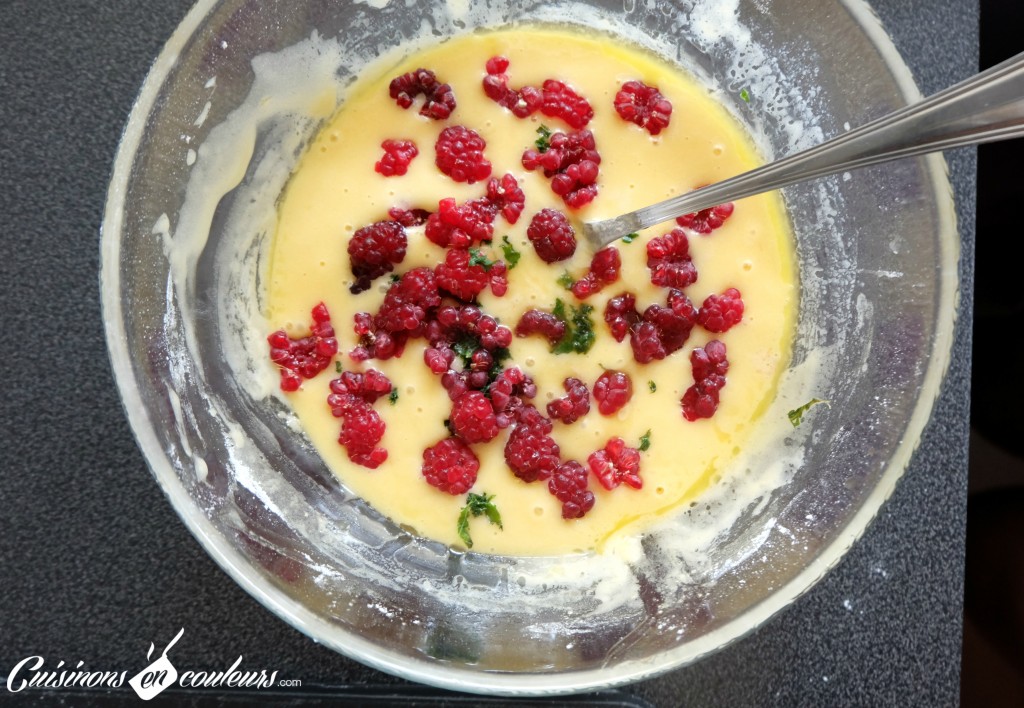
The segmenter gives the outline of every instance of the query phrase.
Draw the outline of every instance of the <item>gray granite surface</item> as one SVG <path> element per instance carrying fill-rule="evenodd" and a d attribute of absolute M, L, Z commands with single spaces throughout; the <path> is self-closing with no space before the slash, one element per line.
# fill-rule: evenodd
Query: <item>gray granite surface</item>
<path fill-rule="evenodd" d="M 313 684 L 402 687 L 408 685 L 318 646 L 259 605 L 220 570 L 182 526 L 148 471 L 130 432 L 111 377 L 103 336 L 97 280 L 99 229 L 112 159 L 133 99 L 153 58 L 191 4 L 187 1 L 0 0 L 0 362 L 0 461 L 0 678 L 27 655 L 134 672 L 142 667 L 150 640 L 164 642 L 185 626 L 188 639 L 174 649 L 181 666 L 220 668 L 242 653 L 248 666 L 274 667 L 280 676 Z M 910 469 L 863 538 L 819 585 L 753 635 L 698 664 L 604 697 L 605 704 L 702 705 L 950 705 L 958 702 L 966 492 L 975 174 L 975 152 L 965 149 L 948 155 L 963 239 L 962 300 L 953 364 L 931 423 Z M 876 0 L 875 7 L 926 94 L 974 73 L 978 59 L 977 4 L 968 0 Z M 90 701 L 90 695 L 66 695 L 73 703 Z M 0 684 L 0 704 L 12 697 Z"/>

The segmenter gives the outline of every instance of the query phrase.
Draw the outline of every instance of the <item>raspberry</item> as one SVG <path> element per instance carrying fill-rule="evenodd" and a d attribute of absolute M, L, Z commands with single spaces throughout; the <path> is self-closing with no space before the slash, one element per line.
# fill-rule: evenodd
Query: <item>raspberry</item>
<path fill-rule="evenodd" d="M 624 293 L 610 299 L 606 305 L 604 318 L 613 336 L 617 341 L 621 342 L 634 326 L 642 320 L 640 313 L 636 309 L 635 296 L 631 293 Z"/>
<path fill-rule="evenodd" d="M 487 186 L 487 198 L 493 205 L 495 209 L 501 212 L 505 220 L 510 224 L 516 224 L 525 206 L 525 194 L 512 174 L 506 173 L 501 179 L 491 178 Z"/>
<path fill-rule="evenodd" d="M 627 122 L 631 122 L 647 130 L 652 136 L 660 133 L 669 123 L 672 110 L 672 105 L 660 92 L 657 87 L 648 86 L 638 81 L 630 81 L 625 83 L 615 97 L 614 106 L 620 117 Z"/>
<path fill-rule="evenodd" d="M 453 198 L 446 198 L 439 201 L 438 211 L 429 215 L 426 221 L 425 234 L 430 241 L 443 248 L 467 248 L 476 243 L 492 239 L 494 212 L 489 206 L 475 199 L 459 206 Z"/>
<path fill-rule="evenodd" d="M 654 304 L 648 307 L 643 314 L 643 320 L 640 326 L 631 331 L 631 344 L 635 359 L 640 363 L 647 363 L 655 359 L 662 359 L 683 347 L 695 323 L 696 314 L 692 305 L 687 297 L 679 291 L 673 290 L 670 294 L 670 307 L 664 307 Z"/>
<path fill-rule="evenodd" d="M 631 398 L 633 392 L 631 379 L 626 372 L 611 370 L 606 370 L 598 378 L 593 387 L 593 395 L 598 404 L 598 410 L 602 415 L 609 416 L 620 410 Z"/>
<path fill-rule="evenodd" d="M 486 72 L 490 75 L 502 74 L 506 71 L 509 65 L 509 61 L 506 57 L 500 56 L 495 56 L 487 61 L 485 67 Z"/>
<path fill-rule="evenodd" d="M 589 397 L 589 391 L 583 382 L 573 377 L 568 377 L 563 381 L 563 386 L 567 393 L 564 397 L 549 402 L 547 406 L 547 413 L 551 418 L 559 420 L 567 425 L 572 423 L 588 413 L 590 408 Z"/>
<path fill-rule="evenodd" d="M 697 281 L 697 272 L 690 257 L 688 240 L 684 231 L 678 227 L 667 234 L 653 239 L 647 243 L 647 265 L 651 272 L 651 282 L 659 286 L 682 289 Z"/>
<path fill-rule="evenodd" d="M 397 281 L 391 285 L 377 314 L 374 318 L 374 323 L 378 329 L 391 333 L 417 330 L 424 322 L 431 307 L 436 306 L 441 302 L 433 270 L 425 267 L 419 267 L 407 272 Z"/>
<path fill-rule="evenodd" d="M 497 436 L 499 430 L 492 404 L 484 394 L 478 391 L 468 391 L 454 401 L 450 421 L 450 425 L 454 434 L 462 438 L 469 443 L 481 443 L 490 441 Z"/>
<path fill-rule="evenodd" d="M 630 331 L 630 342 L 635 360 L 639 363 L 648 363 L 654 360 L 664 359 L 668 353 L 662 341 L 656 326 L 650 322 L 642 322 L 639 326 Z"/>
<path fill-rule="evenodd" d="M 280 367 L 280 386 L 282 391 L 289 392 L 297 390 L 303 378 L 307 379 L 312 378 L 328 367 L 331 360 L 338 350 L 338 345 L 327 308 L 322 302 L 311 310 L 312 323 L 309 336 L 294 339 L 290 338 L 284 330 L 279 330 L 269 335 L 267 339 L 270 349 L 270 360 Z"/>
<path fill-rule="evenodd" d="M 614 282 L 618 279 L 621 266 L 621 257 L 617 249 L 613 246 L 608 246 L 595 253 L 587 273 L 572 285 L 571 290 L 578 299 L 582 300 L 599 291 L 606 285 Z"/>
<path fill-rule="evenodd" d="M 540 334 L 545 337 L 552 346 L 556 345 L 566 333 L 566 324 L 551 313 L 537 309 L 531 309 L 524 313 L 516 327 L 515 332 L 516 336 L 525 337 L 534 334 Z"/>
<path fill-rule="evenodd" d="M 491 384 L 488 389 L 488 393 L 491 403 L 496 415 L 496 422 L 499 428 L 506 428 L 511 423 L 513 418 L 522 407 L 525 399 L 531 399 L 535 397 L 537 390 L 535 383 L 517 367 L 512 367 L 501 372 Z"/>
<path fill-rule="evenodd" d="M 359 229 L 353 234 L 347 248 L 355 281 L 350 287 L 350 292 L 356 294 L 367 290 L 374 279 L 393 270 L 394 266 L 404 259 L 407 247 L 407 235 L 402 225 L 396 221 L 381 221 Z"/>
<path fill-rule="evenodd" d="M 549 480 L 549 490 L 562 504 L 562 518 L 567 519 L 581 518 L 594 506 L 595 500 L 594 494 L 588 490 L 588 471 L 578 462 L 573 459 L 557 467 Z"/>
<path fill-rule="evenodd" d="M 541 112 L 548 116 L 562 119 L 572 127 L 578 130 L 583 128 L 588 124 L 594 113 L 592 108 L 585 98 L 576 93 L 573 89 L 563 82 L 549 78 L 542 85 L 542 102 L 540 108 Z"/>
<path fill-rule="evenodd" d="M 507 265 L 503 261 L 496 261 L 488 272 L 489 286 L 492 293 L 495 297 L 501 297 L 505 295 L 508 289 Z"/>
<path fill-rule="evenodd" d="M 447 252 L 445 262 L 437 265 L 434 270 L 435 278 L 439 290 L 446 292 L 463 301 L 471 301 L 488 286 L 490 279 L 487 271 L 482 265 L 470 265 L 471 254 L 466 249 L 452 249 Z"/>
<path fill-rule="evenodd" d="M 709 234 L 714 230 L 722 226 L 725 221 L 734 212 L 734 205 L 731 201 L 724 204 L 681 216 L 676 219 L 677 223 L 681 226 L 702 234 Z"/>
<path fill-rule="evenodd" d="M 398 207 L 392 207 L 388 212 L 391 219 L 399 223 L 406 228 L 422 225 L 426 222 L 431 213 L 427 210 L 415 208 L 413 209 L 405 209 Z"/>
<path fill-rule="evenodd" d="M 330 381 L 329 387 L 332 393 L 328 397 L 327 401 L 335 417 L 340 417 L 345 406 L 349 404 L 349 397 L 355 397 L 368 404 L 372 404 L 381 397 L 390 394 L 393 387 L 389 379 L 381 372 L 375 369 L 369 369 L 364 373 L 348 371 L 342 372 L 340 376 Z"/>
<path fill-rule="evenodd" d="M 406 175 L 410 162 L 418 155 L 418 149 L 413 141 L 407 140 L 400 140 L 388 139 L 382 142 L 381 146 L 384 151 L 384 156 L 375 165 L 375 171 L 386 177 Z"/>
<path fill-rule="evenodd" d="M 491 173 L 491 163 L 484 157 L 483 153 L 486 143 L 477 132 L 463 126 L 451 126 L 443 130 L 435 143 L 436 165 L 441 171 L 457 182 L 473 183 L 488 178 Z"/>
<path fill-rule="evenodd" d="M 719 406 L 719 394 L 726 382 L 725 376 L 729 366 L 726 356 L 726 346 L 718 340 L 712 340 L 703 347 L 694 349 L 690 357 L 692 371 L 695 383 L 686 390 L 681 400 L 683 416 L 691 422 L 700 418 L 711 418 Z"/>
<path fill-rule="evenodd" d="M 623 483 L 635 489 L 641 489 L 642 481 L 639 475 L 640 454 L 638 450 L 627 446 L 622 438 L 614 437 L 609 440 L 604 448 L 593 453 L 588 458 L 588 463 L 591 469 L 603 487 L 608 490 L 614 489 Z"/>
<path fill-rule="evenodd" d="M 522 165 L 529 170 L 543 169 L 545 176 L 551 179 L 551 190 L 560 196 L 570 208 L 580 208 L 594 200 L 597 193 L 596 181 L 599 173 L 598 167 L 601 161 L 593 135 L 588 129 L 570 133 L 554 132 L 548 138 L 549 147 L 543 152 L 532 148 L 525 151 L 522 157 Z"/>
<path fill-rule="evenodd" d="M 527 230 L 527 237 L 533 245 L 539 257 L 547 263 L 552 263 L 570 258 L 576 250 L 575 232 L 565 215 L 554 209 L 546 208 L 534 215 Z"/>
<path fill-rule="evenodd" d="M 744 304 L 741 298 L 741 293 L 735 288 L 728 288 L 720 295 L 712 294 L 705 299 L 697 316 L 697 322 L 710 332 L 719 333 L 725 332 L 741 321 L 744 310 Z"/>
<path fill-rule="evenodd" d="M 520 89 L 513 89 L 508 86 L 509 79 L 505 72 L 509 65 L 509 61 L 506 57 L 497 56 L 491 58 L 485 65 L 487 74 L 482 81 L 483 90 L 488 97 L 510 111 L 519 118 L 525 118 L 537 111 L 543 102 L 543 95 L 541 91 L 534 87 L 527 86 Z"/>
<path fill-rule="evenodd" d="M 336 407 L 342 419 L 342 427 L 338 442 L 345 447 L 350 460 L 355 463 L 372 469 L 376 468 L 388 458 L 387 450 L 376 445 L 384 436 L 385 424 L 376 411 L 366 402 L 350 394 L 345 394 L 349 401 Z"/>
<path fill-rule="evenodd" d="M 561 462 L 559 446 L 549 434 L 553 428 L 549 419 L 543 417 L 532 405 L 523 405 L 517 413 L 518 423 L 512 430 L 504 448 L 505 459 L 510 468 L 517 477 L 526 482 L 548 479 Z"/>
<path fill-rule="evenodd" d="M 424 450 L 422 472 L 427 482 L 440 490 L 456 496 L 467 492 L 475 483 L 479 467 L 479 460 L 467 444 L 459 438 L 447 438 Z"/>
<path fill-rule="evenodd" d="M 389 86 L 389 94 L 391 98 L 396 100 L 399 106 L 405 109 L 409 108 L 417 96 L 424 95 L 425 101 L 419 112 L 422 115 L 437 120 L 443 120 L 448 118 L 457 105 L 451 87 L 447 84 L 439 82 L 434 72 L 421 68 L 415 71 L 404 74 L 392 80 Z"/>

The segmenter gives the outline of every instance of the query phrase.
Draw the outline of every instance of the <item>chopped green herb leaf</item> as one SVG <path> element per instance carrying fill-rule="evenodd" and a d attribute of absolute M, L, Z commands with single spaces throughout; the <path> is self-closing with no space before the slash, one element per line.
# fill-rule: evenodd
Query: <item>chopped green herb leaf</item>
<path fill-rule="evenodd" d="M 546 152 L 550 146 L 550 136 L 552 135 L 552 131 L 542 124 L 538 127 L 536 131 L 539 136 L 536 140 L 535 144 L 539 152 L 542 153 Z"/>
<path fill-rule="evenodd" d="M 343 370 L 341 362 L 336 360 L 335 363 L 335 367 L 336 373 L 340 373 L 339 374 L 343 373 Z"/>
<path fill-rule="evenodd" d="M 649 379 L 648 383 L 648 387 L 651 393 L 655 393 L 657 389 L 657 385 L 655 381 Z"/>
<path fill-rule="evenodd" d="M 564 288 L 568 290 L 571 289 L 575 282 L 575 281 L 569 273 L 568 271 L 564 271 L 562 275 L 558 278 L 556 282 Z"/>
<path fill-rule="evenodd" d="M 649 429 L 641 436 L 640 440 L 639 451 L 644 452 L 650 449 L 651 443 L 651 430 Z"/>
<path fill-rule="evenodd" d="M 565 304 L 561 299 L 556 299 L 552 314 L 566 324 L 566 331 L 562 338 L 552 349 L 552 353 L 561 354 L 573 352 L 582 354 L 590 350 L 595 340 L 594 324 L 591 315 L 594 307 L 584 304 L 579 307 L 569 306 L 569 313 Z"/>
<path fill-rule="evenodd" d="M 470 249 L 469 266 L 478 265 L 483 267 L 485 271 L 489 271 L 492 268 L 496 261 L 489 259 L 487 255 L 483 253 L 481 249 Z"/>
<path fill-rule="evenodd" d="M 621 242 L 628 244 L 632 243 L 637 237 L 638 239 L 639 234 L 634 232 L 627 235 L 621 238 Z"/>
<path fill-rule="evenodd" d="M 818 404 L 825 404 L 830 406 L 830 401 L 814 398 L 813 398 L 805 404 L 793 410 L 790 410 L 787 415 L 793 427 L 797 427 L 801 424 L 803 416 L 809 409 Z"/>
<path fill-rule="evenodd" d="M 744 88 L 740 92 L 740 98 L 745 102 L 750 102 L 750 95 L 748 89 Z"/>
<path fill-rule="evenodd" d="M 495 495 L 468 493 L 467 498 L 467 503 L 462 509 L 458 518 L 457 527 L 458 535 L 468 547 L 472 548 L 473 544 L 469 529 L 469 521 L 471 517 L 486 516 L 490 523 L 503 529 L 500 513 L 492 501 Z"/>
<path fill-rule="evenodd" d="M 515 267 L 519 261 L 521 256 L 520 252 L 518 252 L 510 241 L 506 234 L 502 239 L 502 243 L 501 247 L 509 270 Z"/>
<path fill-rule="evenodd" d="M 398 389 L 393 387 L 390 392 L 388 397 L 391 404 L 393 405 L 397 403 L 399 396 Z"/>
<path fill-rule="evenodd" d="M 457 341 L 452 345 L 452 349 L 463 361 L 464 365 L 468 367 L 471 363 L 472 354 L 480 347 L 479 342 L 475 337 L 468 336 Z"/>
<path fill-rule="evenodd" d="M 390 282 L 392 283 L 396 283 L 401 279 L 400 275 L 396 273 L 392 273 L 390 276 Z"/>

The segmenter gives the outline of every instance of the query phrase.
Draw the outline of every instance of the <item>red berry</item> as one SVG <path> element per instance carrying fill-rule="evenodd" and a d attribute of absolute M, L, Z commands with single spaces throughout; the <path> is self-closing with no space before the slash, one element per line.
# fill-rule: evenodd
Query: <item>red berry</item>
<path fill-rule="evenodd" d="M 506 173 L 501 179 L 491 178 L 487 186 L 487 198 L 493 205 L 495 210 L 501 212 L 505 220 L 510 224 L 516 223 L 525 206 L 525 194 L 512 174 Z"/>
<path fill-rule="evenodd" d="M 534 215 L 527 230 L 527 237 L 533 245 L 539 257 L 547 263 L 552 263 L 570 258 L 576 250 L 575 232 L 566 216 L 557 210 L 546 208 Z"/>
<path fill-rule="evenodd" d="M 522 157 L 522 165 L 529 170 L 543 169 L 545 176 L 551 179 L 551 190 L 560 196 L 567 205 L 573 208 L 580 208 L 589 203 L 596 197 L 597 189 L 596 181 L 599 174 L 600 156 L 596 149 L 596 143 L 592 134 L 588 129 L 570 133 L 555 132 L 550 135 L 548 149 L 542 153 L 532 148 L 525 151 Z"/>
<path fill-rule="evenodd" d="M 504 73 L 507 69 L 510 61 L 504 56 L 495 56 L 487 61 L 485 67 L 487 73 L 492 75 Z"/>
<path fill-rule="evenodd" d="M 499 428 L 506 428 L 523 404 L 525 399 L 531 399 L 536 396 L 537 389 L 535 384 L 531 378 L 526 376 L 518 367 L 512 367 L 501 372 L 487 389 Z"/>
<path fill-rule="evenodd" d="M 349 371 L 342 372 L 340 376 L 330 381 L 329 387 L 332 393 L 328 397 L 328 403 L 336 417 L 341 417 L 344 408 L 348 405 L 350 397 L 355 397 L 370 405 L 381 397 L 390 394 L 393 387 L 386 375 L 375 369 L 368 369 L 365 373 Z"/>
<path fill-rule="evenodd" d="M 739 291 L 735 288 L 728 288 L 720 295 L 712 294 L 706 298 L 697 316 L 697 322 L 710 332 L 721 333 L 726 331 L 741 321 L 744 310 L 744 305 Z"/>
<path fill-rule="evenodd" d="M 432 212 L 426 210 L 417 208 L 411 209 L 405 209 L 398 207 L 392 207 L 388 212 L 389 217 L 403 226 L 408 228 L 424 224 Z"/>
<path fill-rule="evenodd" d="M 548 479 L 561 462 L 559 446 L 549 434 L 553 428 L 551 422 L 540 414 L 533 406 L 523 405 L 517 412 L 518 424 L 512 429 L 504 449 L 504 454 L 507 464 L 516 476 L 526 482 Z"/>
<path fill-rule="evenodd" d="M 640 313 L 636 309 L 635 296 L 631 293 L 624 293 L 610 299 L 607 303 L 604 318 L 614 338 L 620 343 L 634 326 L 642 320 Z"/>
<path fill-rule="evenodd" d="M 485 93 L 489 98 L 509 110 L 519 118 L 525 118 L 537 111 L 541 106 L 543 99 L 542 92 L 537 88 L 528 86 L 517 89 L 508 87 L 509 79 L 505 73 L 509 65 L 508 59 L 497 55 L 486 62 L 485 67 L 487 74 L 482 81 L 482 86 Z"/>
<path fill-rule="evenodd" d="M 593 395 L 598 404 L 598 409 L 601 414 L 607 416 L 612 415 L 621 409 L 631 398 L 633 390 L 631 379 L 627 373 L 613 370 L 606 370 L 599 377 L 593 386 Z"/>
<path fill-rule="evenodd" d="M 410 162 L 418 155 L 418 149 L 413 141 L 407 140 L 386 139 L 381 145 L 385 155 L 375 165 L 375 171 L 386 177 L 406 175 Z"/>
<path fill-rule="evenodd" d="M 667 234 L 653 239 L 647 243 L 647 265 L 651 272 L 651 280 L 653 284 L 665 287 L 682 289 L 697 281 L 697 272 L 690 257 L 688 240 L 683 229 L 676 228 Z"/>
<path fill-rule="evenodd" d="M 558 343 L 565 334 L 566 324 L 551 313 L 537 309 L 532 309 L 524 313 L 516 327 L 515 332 L 516 336 L 525 337 L 534 334 L 540 334 L 545 337 L 552 346 Z"/>
<path fill-rule="evenodd" d="M 471 255 L 468 250 L 453 248 L 447 252 L 445 261 L 437 265 L 434 270 L 435 278 L 439 290 L 450 294 L 457 298 L 468 302 L 474 300 L 488 285 L 490 280 L 487 270 L 481 265 L 470 265 Z"/>
<path fill-rule="evenodd" d="M 311 311 L 312 324 L 310 328 L 310 335 L 295 339 L 290 338 L 284 330 L 279 330 L 270 334 L 267 338 L 270 350 L 270 360 L 279 367 L 280 377 L 280 386 L 283 391 L 292 392 L 298 389 L 303 378 L 307 379 L 312 378 L 325 369 L 339 348 L 327 309 L 323 303 L 319 303 Z"/>
<path fill-rule="evenodd" d="M 549 480 L 549 490 L 562 504 L 562 518 L 567 519 L 581 518 L 594 506 L 595 500 L 594 494 L 588 488 L 588 470 L 575 460 L 570 460 L 557 467 Z"/>
<path fill-rule="evenodd" d="M 587 100 L 578 94 L 565 83 L 554 79 L 549 79 L 542 84 L 542 101 L 540 109 L 545 115 L 562 119 L 572 127 L 576 129 L 584 128 L 593 116 L 594 112 Z"/>
<path fill-rule="evenodd" d="M 474 244 L 491 239 L 493 232 L 493 223 L 495 211 L 475 199 L 459 206 L 453 198 L 446 198 L 439 201 L 438 211 L 429 215 L 426 221 L 425 234 L 430 241 L 443 248 L 467 248 Z"/>
<path fill-rule="evenodd" d="M 350 257 L 351 269 L 356 280 L 350 287 L 350 291 L 354 294 L 367 290 L 374 279 L 393 270 L 394 266 L 403 260 L 407 250 L 407 235 L 402 225 L 396 221 L 382 221 L 361 228 L 356 231 L 349 242 L 347 250 Z"/>
<path fill-rule="evenodd" d="M 614 437 L 609 440 L 604 448 L 593 453 L 587 459 L 591 470 L 605 489 L 611 490 L 623 483 L 635 489 L 640 489 L 642 485 L 642 480 L 639 475 L 640 454 L 638 450 L 627 446 L 622 438 Z"/>
<path fill-rule="evenodd" d="M 644 311 L 641 325 L 631 331 L 631 344 L 636 360 L 640 363 L 647 363 L 654 359 L 660 359 L 682 348 L 689 336 L 696 320 L 696 312 L 689 300 L 682 292 L 675 290 L 670 292 L 668 308 L 653 304 Z"/>
<path fill-rule="evenodd" d="M 491 164 L 482 153 L 487 144 L 477 132 L 463 126 L 450 126 L 442 131 L 435 144 L 436 164 L 441 171 L 457 182 L 473 183 L 488 178 L 491 173 Z"/>
<path fill-rule="evenodd" d="M 462 438 L 469 443 L 481 443 L 491 441 L 499 432 L 494 411 L 490 400 L 482 393 L 478 391 L 468 391 L 454 401 L 450 421 L 451 428 L 454 434 Z"/>
<path fill-rule="evenodd" d="M 447 438 L 424 450 L 422 472 L 427 482 L 442 491 L 456 496 L 466 493 L 475 483 L 479 467 L 479 460 L 467 444 L 459 438 Z"/>
<path fill-rule="evenodd" d="M 685 391 L 681 401 L 683 416 L 689 421 L 712 417 L 719 406 L 719 394 L 726 382 L 725 376 L 729 366 L 726 356 L 726 346 L 718 340 L 712 340 L 706 344 L 704 348 L 695 348 L 691 354 L 690 361 L 695 383 Z"/>
<path fill-rule="evenodd" d="M 609 246 L 600 250 L 594 255 L 587 273 L 573 284 L 571 290 L 578 299 L 582 300 L 599 291 L 606 285 L 614 282 L 618 279 L 621 266 L 621 257 L 617 249 L 613 246 Z"/>
<path fill-rule="evenodd" d="M 660 92 L 656 87 L 648 86 L 638 81 L 630 81 L 625 83 L 615 97 L 614 106 L 620 117 L 645 129 L 652 135 L 656 135 L 669 125 L 672 109 L 672 105 Z"/>
<path fill-rule="evenodd" d="M 385 424 L 377 412 L 361 399 L 350 394 L 346 394 L 348 400 L 346 404 L 337 406 L 341 414 L 342 426 L 338 441 L 345 448 L 351 462 L 373 469 L 377 467 L 387 459 L 387 450 L 376 445 L 384 436 Z"/>
<path fill-rule="evenodd" d="M 590 411 L 589 392 L 585 384 L 581 381 L 573 377 L 568 377 L 563 381 L 563 386 L 567 393 L 564 397 L 549 402 L 547 406 L 547 413 L 551 418 L 559 420 L 568 426 Z"/>
<path fill-rule="evenodd" d="M 678 217 L 676 221 L 681 226 L 702 234 L 709 234 L 714 230 L 722 226 L 725 221 L 731 216 L 734 210 L 734 205 L 731 201 L 727 203 Z"/>
<path fill-rule="evenodd" d="M 389 86 L 389 94 L 391 98 L 396 100 L 399 106 L 406 109 L 410 107 L 417 96 L 424 95 L 425 101 L 419 112 L 424 116 L 437 120 L 443 120 L 448 118 L 456 106 L 456 101 L 450 85 L 438 81 L 434 72 L 421 68 L 400 76 L 392 80 Z"/>

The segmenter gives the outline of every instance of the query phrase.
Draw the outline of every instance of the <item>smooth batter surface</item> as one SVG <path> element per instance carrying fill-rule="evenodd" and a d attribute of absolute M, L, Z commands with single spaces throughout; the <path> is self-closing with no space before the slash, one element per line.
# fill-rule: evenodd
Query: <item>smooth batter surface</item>
<path fill-rule="evenodd" d="M 356 297 L 347 292 L 353 279 L 345 245 L 355 229 L 386 218 L 388 208 L 397 205 L 435 210 L 440 199 L 453 196 L 459 203 L 484 195 L 485 184 L 458 184 L 436 170 L 432 146 L 443 127 L 462 123 L 484 137 L 495 177 L 511 171 L 526 193 L 526 211 L 513 227 L 497 217 L 492 258 L 502 258 L 499 241 L 506 233 L 523 257 L 509 273 L 509 294 L 499 299 L 482 292 L 479 305 L 512 329 L 527 308 L 551 309 L 556 298 L 576 302 L 556 280 L 565 272 L 582 277 L 593 253 L 581 239 L 573 259 L 548 265 L 537 257 L 524 234 L 533 214 L 545 207 L 559 208 L 575 220 L 611 216 L 749 169 L 761 162 L 735 120 L 695 82 L 647 54 L 567 33 L 535 29 L 471 35 L 453 40 L 365 78 L 353 87 L 340 112 L 319 135 L 298 167 L 280 204 L 280 218 L 268 270 L 267 319 L 296 337 L 306 332 L 311 307 L 321 300 L 327 304 L 340 341 L 339 359 L 346 369 L 379 368 L 400 392 L 394 405 L 383 399 L 374 405 L 387 424 L 388 460 L 375 471 L 352 464 L 337 440 L 340 425 L 327 407 L 328 381 L 337 375 L 333 366 L 288 397 L 305 432 L 345 485 L 389 517 L 420 535 L 461 546 L 455 523 L 465 499 L 435 490 L 421 477 L 422 451 L 444 437 L 451 404 L 438 378 L 423 363 L 424 340 L 411 340 L 402 357 L 357 365 L 343 354 L 357 344 L 351 325 L 355 312 L 375 312 L 383 299 L 387 276 Z M 653 303 L 665 304 L 666 289 L 651 285 L 644 242 L 671 229 L 671 224 L 647 230 L 633 244 L 617 243 L 623 262 L 620 280 L 592 297 L 597 342 L 588 354 L 553 355 L 541 337 L 515 338 L 509 365 L 519 365 L 539 386 L 535 406 L 543 412 L 549 400 L 563 395 L 562 381 L 568 376 L 580 378 L 591 388 L 605 367 L 627 371 L 633 379 L 634 397 L 615 417 L 601 417 L 593 401 L 590 414 L 570 426 L 553 423 L 562 458 L 582 461 L 616 435 L 635 448 L 649 429 L 651 445 L 640 461 L 644 488 L 605 490 L 590 476 L 597 504 L 582 520 L 565 521 L 545 482 L 523 483 L 510 472 L 502 456 L 507 430 L 489 443 L 472 446 L 482 465 L 473 492 L 493 494 L 505 525 L 502 531 L 480 518 L 472 521 L 473 551 L 525 555 L 556 554 L 599 549 L 617 532 L 637 533 L 645 522 L 695 500 L 729 466 L 770 401 L 788 358 L 797 301 L 792 243 L 777 194 L 742 199 L 725 225 L 708 236 L 690 235 L 690 248 L 700 278 L 685 291 L 698 308 L 706 296 L 736 286 L 747 307 L 741 324 L 715 336 L 696 326 L 685 347 L 661 361 L 636 365 L 628 340 L 617 343 L 601 319 L 606 300 L 627 290 L 636 294 L 638 311 Z M 565 81 L 589 100 L 596 114 L 589 125 L 602 158 L 598 199 L 578 212 L 567 209 L 543 176 L 522 168 L 521 153 L 533 145 L 538 125 L 568 131 L 560 121 L 539 114 L 520 120 L 485 96 L 480 86 L 486 59 L 499 54 L 509 58 L 510 86 L 539 85 L 548 77 Z M 713 338 L 726 342 L 730 367 L 718 412 L 712 419 L 686 422 L 681 415 L 680 397 L 692 383 L 689 351 Z M 397 106 L 386 90 L 391 78 L 423 66 L 453 87 L 459 106 L 448 121 L 432 121 Z M 617 90 L 629 79 L 658 86 L 674 107 L 670 126 L 656 137 L 620 119 L 611 104 Z M 387 138 L 413 139 L 421 151 L 405 176 L 385 178 L 372 170 Z M 425 239 L 421 227 L 408 229 L 409 250 L 396 272 L 443 261 L 444 251 Z"/>

